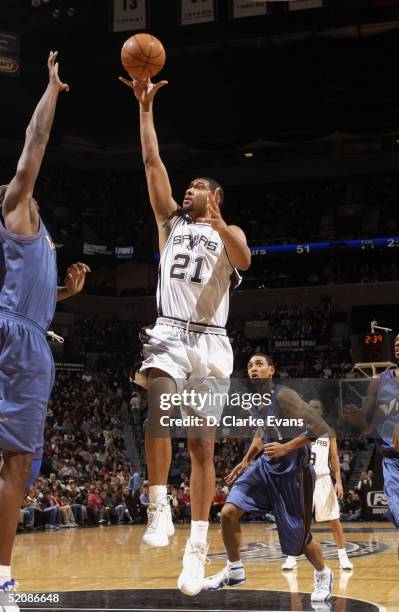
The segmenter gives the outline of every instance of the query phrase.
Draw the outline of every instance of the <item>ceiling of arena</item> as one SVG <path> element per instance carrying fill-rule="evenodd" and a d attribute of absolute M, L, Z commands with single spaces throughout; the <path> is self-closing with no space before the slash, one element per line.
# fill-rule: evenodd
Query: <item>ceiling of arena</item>
<path fill-rule="evenodd" d="M 308 141 L 329 136 L 337 132 L 356 135 L 388 134 L 399 131 L 399 9 L 373 11 L 329 12 L 309 11 L 298 14 L 277 14 L 271 18 L 229 20 L 226 12 L 220 11 L 217 23 L 185 28 L 177 26 L 177 0 L 152 0 L 149 30 L 163 41 L 167 52 L 167 63 L 161 74 L 170 84 L 159 93 L 156 111 L 157 124 L 161 142 L 172 147 L 178 142 L 187 148 L 201 150 L 230 150 L 256 142 L 280 143 Z M 46 83 L 46 62 L 49 49 L 59 50 L 60 76 L 70 84 L 71 91 L 60 100 L 52 141 L 67 147 L 109 150 L 121 150 L 138 145 L 137 106 L 130 93 L 116 78 L 123 73 L 120 63 L 120 48 L 129 34 L 110 32 L 109 0 L 48 0 L 35 8 L 30 0 L 0 0 L 0 29 L 19 33 L 21 42 L 21 78 L 1 77 L 0 111 L 3 119 L 0 137 L 4 139 L 21 139 L 32 111 Z M 77 11 L 73 17 L 51 17 L 55 6 L 63 13 L 72 6 Z"/>

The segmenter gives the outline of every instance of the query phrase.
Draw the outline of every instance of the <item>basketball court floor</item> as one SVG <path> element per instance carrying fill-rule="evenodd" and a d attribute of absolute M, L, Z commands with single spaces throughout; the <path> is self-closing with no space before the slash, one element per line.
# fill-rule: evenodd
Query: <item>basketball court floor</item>
<path fill-rule="evenodd" d="M 157 610 L 171 612 L 187 610 L 225 612 L 240 610 L 259 612 L 281 610 L 301 611 L 316 610 L 320 611 L 336 610 L 342 612 L 362 611 L 399 612 L 399 562 L 397 556 L 399 533 L 386 522 L 344 524 L 346 544 L 349 556 L 354 564 L 354 572 L 339 571 L 331 534 L 327 524 L 314 525 L 313 533 L 323 547 L 325 556 L 334 572 L 333 598 L 326 604 L 310 604 L 313 570 L 306 560 L 299 560 L 297 571 L 283 573 L 281 569 L 282 557 L 275 528 L 272 524 L 243 524 L 243 539 L 242 558 L 246 567 L 247 583 L 239 588 L 201 594 L 193 599 L 183 595 L 175 588 L 189 527 L 179 525 L 169 547 L 160 549 L 150 549 L 140 543 L 144 526 L 119 526 L 68 530 L 18 535 L 13 560 L 14 576 L 19 583 L 19 592 L 60 592 L 59 604 L 20 603 L 21 609 L 96 610 Z M 210 551 L 206 574 L 210 575 L 221 569 L 226 564 L 219 525 L 212 525 L 209 533 Z"/>

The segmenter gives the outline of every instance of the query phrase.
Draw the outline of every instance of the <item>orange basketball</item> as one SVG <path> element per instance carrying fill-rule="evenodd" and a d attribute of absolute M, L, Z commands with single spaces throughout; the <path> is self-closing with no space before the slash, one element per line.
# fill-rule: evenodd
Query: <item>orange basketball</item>
<path fill-rule="evenodd" d="M 144 33 L 139 33 L 127 39 L 122 48 L 121 53 L 121 60 L 124 67 L 130 76 L 138 80 L 145 80 L 158 74 L 165 64 L 166 57 L 165 50 L 161 42 L 155 37 L 150 34 Z"/>

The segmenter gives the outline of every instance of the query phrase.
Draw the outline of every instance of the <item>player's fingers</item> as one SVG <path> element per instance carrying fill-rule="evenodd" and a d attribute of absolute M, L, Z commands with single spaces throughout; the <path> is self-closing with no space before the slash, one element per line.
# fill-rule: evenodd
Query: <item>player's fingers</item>
<path fill-rule="evenodd" d="M 91 270 L 87 264 L 80 262 L 76 262 L 76 264 L 75 265 L 79 267 L 79 268 L 85 272 L 90 272 Z"/>
<path fill-rule="evenodd" d="M 215 197 L 212 193 L 211 198 L 209 205 L 210 209 L 213 216 L 219 216 L 220 214 L 220 210 L 218 205 L 215 199 Z"/>
<path fill-rule="evenodd" d="M 155 93 L 161 88 L 169 83 L 167 82 L 169 81 L 163 80 L 154 85 L 153 90 L 151 90 Z"/>
<path fill-rule="evenodd" d="M 123 77 L 119 76 L 119 80 L 129 87 L 132 88 L 134 87 L 133 82 Z"/>

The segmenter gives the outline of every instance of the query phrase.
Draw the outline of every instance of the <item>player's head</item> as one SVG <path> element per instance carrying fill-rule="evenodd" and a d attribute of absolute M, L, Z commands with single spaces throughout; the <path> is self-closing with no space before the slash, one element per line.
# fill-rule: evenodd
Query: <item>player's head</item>
<path fill-rule="evenodd" d="M 201 177 L 191 181 L 186 190 L 183 202 L 182 209 L 185 214 L 189 214 L 194 218 L 202 216 L 206 216 L 207 208 L 207 195 L 210 190 L 213 195 L 218 189 L 219 201 L 219 206 L 223 204 L 224 194 L 223 189 L 219 183 L 213 179 L 208 177 Z"/>
<path fill-rule="evenodd" d="M 321 401 L 316 399 L 311 399 L 308 403 L 309 407 L 316 412 L 321 416 L 323 415 L 323 405 Z"/>
<path fill-rule="evenodd" d="M 275 372 L 275 368 L 273 360 L 270 356 L 262 353 L 256 353 L 252 355 L 247 365 L 248 375 L 252 383 L 257 384 L 262 383 L 264 380 L 272 378 Z"/>
<path fill-rule="evenodd" d="M 394 344 L 394 352 L 396 361 L 399 363 L 399 334 L 395 337 Z"/>

